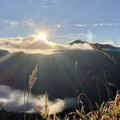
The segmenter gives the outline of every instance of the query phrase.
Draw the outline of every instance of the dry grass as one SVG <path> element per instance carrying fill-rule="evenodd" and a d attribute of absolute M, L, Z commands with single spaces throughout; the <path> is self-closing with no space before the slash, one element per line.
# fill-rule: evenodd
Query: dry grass
<path fill-rule="evenodd" d="M 112 102 L 112 100 L 105 103 L 104 102 L 100 105 L 102 106 L 100 106 L 96 103 L 97 110 L 95 111 L 93 108 L 92 104 L 85 94 L 84 95 L 88 101 L 88 106 L 89 106 L 91 111 L 88 113 L 85 112 L 84 107 L 85 106 L 81 100 L 80 101 L 80 96 L 84 94 L 82 94 L 79 96 L 79 100 L 82 106 L 80 110 L 75 109 L 77 110 L 74 112 L 73 112 L 66 114 L 65 118 L 63 119 L 61 119 L 56 116 L 56 112 L 54 113 L 53 118 L 53 119 L 47 114 L 47 116 L 41 112 L 38 108 L 34 106 L 34 109 L 39 112 L 39 113 L 45 120 L 72 120 L 70 119 L 77 120 L 120 120 L 120 91 L 117 91 L 117 93 L 115 98 Z M 80 117 L 75 117 L 78 115 Z M 72 115 L 72 118 L 69 117 Z"/>
<path fill-rule="evenodd" d="M 45 117 L 47 117 L 48 113 L 48 95 L 46 91 L 45 98 Z"/>
<path fill-rule="evenodd" d="M 109 101 L 105 104 L 106 103 L 101 103 L 103 104 L 99 107 L 100 106 L 96 103 L 97 110 L 96 111 L 92 111 L 86 114 L 83 110 L 80 111 L 76 110 L 77 114 L 79 115 L 82 120 L 120 120 L 120 91 L 118 91 L 114 100 L 113 101 Z"/>
<path fill-rule="evenodd" d="M 36 76 L 37 72 L 37 64 L 36 66 L 32 72 L 32 73 L 29 77 L 28 90 L 28 94 L 26 103 L 25 101 L 25 90 L 24 93 L 24 120 L 26 120 L 26 113 L 29 99 L 29 96 L 31 92 L 33 86 L 37 78 Z"/>
<path fill-rule="evenodd" d="M 100 47 L 93 43 L 88 43 L 91 47 L 101 52 L 111 59 L 115 64 L 117 64 L 113 56 L 112 56 L 107 52 Z"/>
<path fill-rule="evenodd" d="M 29 79 L 28 90 L 28 94 L 32 93 L 31 92 L 31 90 L 37 78 L 36 76 L 37 72 L 37 64 L 33 71 L 31 75 L 30 74 Z"/>
<path fill-rule="evenodd" d="M 87 95 L 83 93 L 78 96 L 79 100 L 79 104 L 80 102 L 81 104 L 82 105 L 80 110 L 75 109 L 77 110 L 74 112 L 68 113 L 64 118 L 64 120 L 70 120 L 69 117 L 69 115 L 73 115 L 72 119 L 75 120 L 79 120 L 77 119 L 82 120 L 120 120 L 120 91 L 118 91 L 114 100 L 113 101 L 109 101 L 105 103 L 103 102 L 100 107 L 96 102 L 96 104 L 97 110 L 94 110 L 93 106 L 90 100 L 87 96 Z M 53 119 L 52 119 L 48 113 L 48 95 L 46 92 L 45 99 L 45 112 L 43 113 L 36 107 L 34 105 L 34 109 L 46 120 L 62 120 L 61 119 L 57 117 L 56 112 L 56 110 L 53 116 Z M 31 90 L 37 78 L 36 77 L 37 69 L 37 65 L 36 67 L 32 73 L 32 76 L 31 74 L 29 78 L 28 91 L 28 98 L 31 91 Z M 97 50 L 98 50 L 104 54 L 108 57 L 116 64 L 117 64 L 114 58 L 107 52 L 95 44 L 91 43 L 88 43 L 91 47 Z M 84 107 L 85 106 L 81 100 L 80 99 L 81 95 L 84 95 L 85 96 L 87 101 L 88 101 L 88 105 L 90 109 L 90 112 L 88 113 L 85 112 Z M 78 63 L 76 60 L 75 65 L 75 72 L 77 72 Z M 78 116 L 80 117 L 75 117 Z"/>

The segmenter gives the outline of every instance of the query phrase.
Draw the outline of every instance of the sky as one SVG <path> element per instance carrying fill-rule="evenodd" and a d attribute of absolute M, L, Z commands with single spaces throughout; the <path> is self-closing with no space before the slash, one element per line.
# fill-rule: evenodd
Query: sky
<path fill-rule="evenodd" d="M 0 0 L 0 40 L 4 39 L 8 39 L 8 43 L 10 41 L 19 41 L 19 38 L 25 38 L 32 35 L 36 35 L 41 32 L 45 32 L 47 35 L 48 42 L 49 41 L 61 44 L 65 44 L 70 41 L 79 39 L 84 40 L 90 42 L 109 43 L 116 44 L 120 45 L 120 9 L 119 4 L 120 6 L 120 1 L 118 0 Z"/>

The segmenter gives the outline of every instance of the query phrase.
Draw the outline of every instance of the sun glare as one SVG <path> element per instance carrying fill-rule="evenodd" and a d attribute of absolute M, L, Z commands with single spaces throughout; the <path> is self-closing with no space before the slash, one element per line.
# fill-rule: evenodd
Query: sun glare
<path fill-rule="evenodd" d="M 41 40 L 50 45 L 53 45 L 53 42 L 49 42 L 47 39 L 47 35 L 44 33 L 39 33 L 36 37 L 36 41 L 37 41 Z M 34 40 L 34 42 L 35 42 L 35 41 Z"/>
<path fill-rule="evenodd" d="M 37 39 L 44 40 L 46 40 L 46 34 L 44 33 L 39 33 L 39 36 L 38 34 Z"/>

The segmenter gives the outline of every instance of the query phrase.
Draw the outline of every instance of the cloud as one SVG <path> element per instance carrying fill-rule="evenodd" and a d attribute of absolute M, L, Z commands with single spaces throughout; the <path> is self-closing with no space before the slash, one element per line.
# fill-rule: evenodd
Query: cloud
<path fill-rule="evenodd" d="M 29 36 L 24 37 L 20 37 L 6 38 L 0 38 L 0 46 L 6 48 L 16 48 L 20 49 L 18 48 L 25 49 L 35 49 L 33 50 L 37 49 L 41 50 L 45 49 L 49 49 L 53 47 L 48 43 L 50 42 L 47 43 L 46 41 L 42 40 L 37 40 L 36 36 L 35 35 L 31 35 Z"/>
<path fill-rule="evenodd" d="M 4 23 L 11 25 L 18 25 L 20 23 L 17 21 L 13 21 L 5 20 Z"/>
<path fill-rule="evenodd" d="M 86 50 L 93 50 L 93 48 L 87 43 L 82 44 L 80 43 L 75 43 L 77 44 L 69 45 L 65 45 L 66 48 L 70 50 L 70 49 L 73 50 L 77 49 Z"/>
<path fill-rule="evenodd" d="M 68 33 L 70 34 L 63 35 L 59 35 L 56 37 L 60 38 L 64 38 L 75 39 L 86 39 L 87 40 L 89 36 L 89 32 L 88 34 L 83 33 L 77 34 Z M 94 35 L 92 35 L 92 38 L 96 38 L 96 36 Z"/>
<path fill-rule="evenodd" d="M 95 27 L 98 26 L 117 26 L 119 24 L 117 23 L 101 23 L 97 24 L 92 24 L 91 26 Z"/>
<path fill-rule="evenodd" d="M 8 111 L 23 112 L 24 110 L 24 92 L 19 90 L 15 90 L 9 87 L 10 86 L 0 85 L 0 102 L 1 108 L 3 108 L 7 110 Z M 49 114 L 53 114 L 56 110 L 57 113 L 61 112 L 66 109 L 69 108 L 73 107 L 74 106 L 76 102 L 75 98 L 67 98 L 63 99 L 55 99 L 54 101 L 48 100 L 48 110 Z M 28 107 L 28 111 L 30 112 L 34 112 L 33 106 L 35 106 L 39 108 L 41 112 L 45 113 L 44 112 L 45 100 L 45 95 L 37 95 L 39 96 L 30 95 L 30 97 Z M 27 92 L 26 95 L 27 97 Z"/>
<path fill-rule="evenodd" d="M 98 25 L 103 26 L 108 26 L 119 25 L 116 23 L 101 23 Z"/>
<path fill-rule="evenodd" d="M 53 25 L 49 25 L 51 26 L 58 27 L 56 28 L 61 28 L 63 26 L 59 24 L 55 24 Z"/>
<path fill-rule="evenodd" d="M 34 27 L 35 25 L 34 21 L 30 18 L 26 20 L 23 20 L 23 22 L 26 26 L 27 25 L 31 27 Z"/>
<path fill-rule="evenodd" d="M 117 23 L 95 23 L 93 24 L 73 24 L 73 26 L 78 27 L 85 27 L 90 26 L 94 27 L 101 26 L 117 26 L 119 24 Z"/>
<path fill-rule="evenodd" d="M 49 8 L 49 6 L 45 5 L 41 7 L 45 8 Z"/>
<path fill-rule="evenodd" d="M 98 26 L 100 24 L 92 24 L 94 25 L 90 25 L 93 26 Z"/>
<path fill-rule="evenodd" d="M 112 41 L 107 41 L 100 44 L 108 44 L 112 45 L 116 44 Z"/>
<path fill-rule="evenodd" d="M 27 50 L 32 54 L 33 53 L 52 54 L 57 50 L 65 50 L 65 49 L 67 50 L 72 49 L 70 50 L 79 49 L 91 49 L 91 48 L 88 44 L 88 47 L 86 44 L 80 45 L 82 44 L 72 45 L 73 46 L 66 44 L 61 44 L 53 42 L 51 42 L 47 40 L 42 40 L 38 39 L 36 35 L 28 35 L 30 36 L 22 37 L 14 37 L 4 38 L 0 38 L 0 48 L 3 49 L 10 51 L 10 52 L 23 51 L 23 52 Z M 87 34 L 82 34 L 84 33 L 78 34 L 72 34 L 70 33 L 66 35 L 61 35 L 56 37 L 59 37 L 73 39 L 87 39 L 89 35 Z M 97 37 L 95 36 L 91 35 L 93 36 L 91 37 Z"/>
<path fill-rule="evenodd" d="M 58 24 L 54 24 L 52 25 L 48 25 L 50 26 L 59 28 L 64 27 L 71 26 L 69 25 L 64 25 Z"/>
<path fill-rule="evenodd" d="M 74 24 L 74 26 L 81 27 L 87 26 L 87 24 Z"/>

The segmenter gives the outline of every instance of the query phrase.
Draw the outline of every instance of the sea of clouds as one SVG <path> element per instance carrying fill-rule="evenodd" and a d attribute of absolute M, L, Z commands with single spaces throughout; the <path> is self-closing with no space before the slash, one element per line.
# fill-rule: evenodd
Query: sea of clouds
<path fill-rule="evenodd" d="M 93 48 L 88 44 L 87 43 L 83 44 L 75 44 L 71 46 L 70 44 L 61 44 L 53 42 L 51 42 L 47 41 L 47 42 L 44 40 L 36 40 L 36 36 L 34 35 L 28 35 L 30 36 L 22 37 L 14 37 L 4 38 L 0 38 L 0 45 L 1 49 L 4 49 L 10 51 L 10 52 L 23 51 L 29 50 L 29 52 L 34 53 L 40 53 L 38 52 L 44 53 L 45 50 L 45 52 L 48 51 L 60 50 L 73 49 L 83 49 L 83 50 L 87 49 L 92 50 Z"/>
<path fill-rule="evenodd" d="M 1 108 L 3 108 L 8 111 L 21 112 L 25 111 L 24 110 L 24 92 L 20 90 L 16 90 L 8 86 L 4 85 L 0 85 L 0 104 Z M 52 101 L 50 100 L 48 100 L 48 112 L 49 114 L 53 114 L 56 110 L 57 113 L 61 112 L 66 109 L 69 108 L 73 107 L 75 105 L 76 101 L 76 99 L 71 97 L 71 98 L 60 99 L 56 99 Z M 36 95 L 31 94 L 29 98 L 28 107 L 27 111 L 30 113 L 36 112 L 35 111 L 33 107 L 34 106 L 36 106 L 39 110 L 40 108 L 40 111 L 44 113 L 45 99 L 45 95 L 40 95 L 34 96 Z M 27 96 L 27 91 L 25 94 L 26 98 Z"/>

